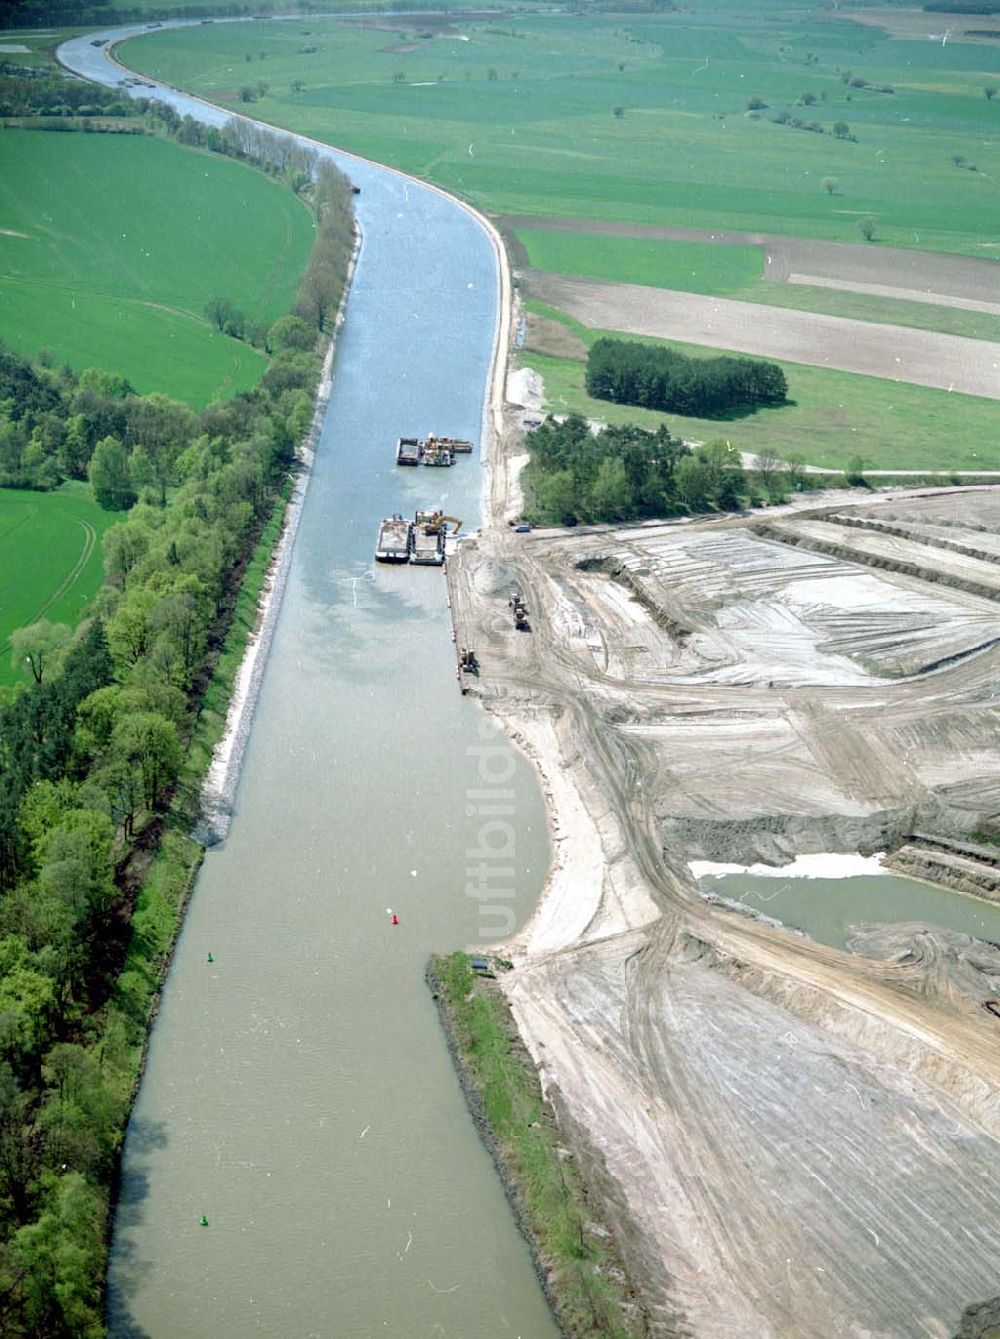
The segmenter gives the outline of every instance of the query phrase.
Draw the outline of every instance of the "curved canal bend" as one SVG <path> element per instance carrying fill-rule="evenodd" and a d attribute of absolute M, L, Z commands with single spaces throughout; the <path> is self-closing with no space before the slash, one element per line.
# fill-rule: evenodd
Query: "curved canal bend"
<path fill-rule="evenodd" d="M 499 933 L 505 906 L 523 920 L 537 894 L 549 858 L 539 787 L 524 761 L 492 736 L 483 740 L 483 713 L 457 693 L 443 580 L 438 569 L 371 569 L 378 518 L 433 503 L 475 524 L 482 480 L 478 453 L 447 471 L 395 469 L 391 451 L 397 435 L 437 432 L 480 439 L 497 311 L 497 262 L 483 228 L 454 202 L 388 170 L 332 152 L 357 185 L 364 241 L 335 362 L 335 384 L 299 529 L 289 581 L 260 694 L 228 839 L 208 852 L 169 975 L 126 1145 L 109 1280 L 112 1336 L 307 1339 L 446 1336 L 551 1339 L 556 1333 L 497 1179 L 465 1109 L 422 976 L 428 954 Z M 514 796 L 516 895 L 491 919 L 465 891 L 467 866 L 481 839 L 481 797 L 502 784 Z M 112 85 L 122 76 L 87 36 L 59 49 L 65 65 Z M 221 122 L 227 115 L 172 90 L 156 89 L 183 113 Z"/>

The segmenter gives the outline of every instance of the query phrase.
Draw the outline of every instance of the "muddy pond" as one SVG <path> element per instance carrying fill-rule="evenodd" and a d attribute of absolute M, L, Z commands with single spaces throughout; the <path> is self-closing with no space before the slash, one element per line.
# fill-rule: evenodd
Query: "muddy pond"
<path fill-rule="evenodd" d="M 1000 905 L 879 869 L 878 859 L 835 855 L 805 857 L 784 868 L 716 866 L 694 861 L 691 867 L 703 891 L 745 906 L 832 947 L 845 948 L 856 929 L 863 925 L 919 923 L 1000 943 Z M 832 876 L 823 877 L 823 868 L 831 869 Z"/>

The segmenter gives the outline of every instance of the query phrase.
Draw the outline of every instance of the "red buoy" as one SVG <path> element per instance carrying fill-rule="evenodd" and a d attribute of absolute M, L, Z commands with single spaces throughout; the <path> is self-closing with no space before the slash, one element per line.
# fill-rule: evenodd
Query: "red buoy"
<path fill-rule="evenodd" d="M 391 925 L 396 926 L 400 924 L 399 919 L 396 913 L 393 913 L 391 917 Z"/>

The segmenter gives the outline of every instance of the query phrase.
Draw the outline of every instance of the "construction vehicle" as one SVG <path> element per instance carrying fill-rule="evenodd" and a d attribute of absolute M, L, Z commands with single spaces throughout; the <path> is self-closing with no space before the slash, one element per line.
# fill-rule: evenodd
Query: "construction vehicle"
<path fill-rule="evenodd" d="M 418 510 L 415 514 L 415 524 L 423 526 L 434 532 L 442 531 L 447 533 L 449 525 L 453 535 L 457 534 L 461 528 L 462 522 L 459 518 L 444 514 L 439 508 L 434 510 Z"/>
<path fill-rule="evenodd" d="M 425 466 L 436 467 L 451 467 L 454 463 L 454 452 L 446 440 L 432 437 L 428 437 L 422 444 L 422 461 Z"/>
<path fill-rule="evenodd" d="M 459 454 L 471 454 L 473 450 L 473 443 L 465 439 L 455 439 L 448 437 L 441 437 L 431 434 L 427 438 L 424 444 L 425 448 L 434 448 L 448 450 L 452 455 Z"/>
<path fill-rule="evenodd" d="M 462 523 L 456 518 L 447 516 L 439 510 L 418 510 L 415 514 L 413 527 L 412 560 L 415 564 L 442 565 L 445 558 L 445 541 L 449 525 L 453 526 L 456 534 Z"/>
<path fill-rule="evenodd" d="M 413 528 L 413 537 L 411 559 L 414 564 L 435 565 L 442 565 L 445 559 L 444 548 L 444 530 L 440 527 L 423 523 L 420 518 L 426 514 L 418 512 Z"/>
<path fill-rule="evenodd" d="M 459 651 L 459 667 L 462 672 L 478 675 L 479 669 L 479 663 L 474 650 L 470 648 L 461 647 Z"/>
<path fill-rule="evenodd" d="M 520 593 L 515 591 L 511 594 L 508 603 L 513 615 L 515 629 L 519 631 L 530 631 L 529 611 L 525 602 Z"/>

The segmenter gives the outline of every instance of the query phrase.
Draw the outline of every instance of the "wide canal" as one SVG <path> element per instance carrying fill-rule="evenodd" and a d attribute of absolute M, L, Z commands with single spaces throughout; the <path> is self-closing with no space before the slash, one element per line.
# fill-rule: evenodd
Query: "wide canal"
<path fill-rule="evenodd" d="M 447 470 L 395 468 L 395 438 L 432 432 L 480 440 L 498 297 L 495 256 L 480 226 L 451 201 L 372 164 L 345 164 L 356 184 L 364 243 L 335 362 L 336 381 L 300 526 L 288 586 L 262 686 L 228 838 L 207 854 L 169 977 L 126 1147 L 110 1274 L 111 1334 L 156 1339 L 369 1336 L 553 1339 L 556 1333 L 497 1177 L 463 1104 L 423 974 L 428 955 L 497 934 L 532 910 L 549 860 L 546 827 L 538 786 L 523 759 L 482 729 L 483 711 L 459 695 L 441 570 L 373 566 L 376 525 L 385 514 L 434 504 L 476 526 L 482 481 L 479 451 Z M 481 846 L 499 841 L 481 812 L 495 802 L 513 810 L 514 858 L 486 856 L 496 896 L 474 897 Z M 105 82 L 118 79 L 88 37 L 61 48 L 67 64 Z M 167 90 L 182 112 L 197 105 Z"/>

